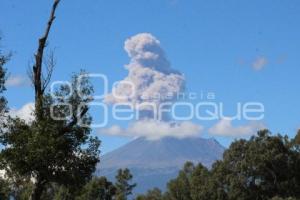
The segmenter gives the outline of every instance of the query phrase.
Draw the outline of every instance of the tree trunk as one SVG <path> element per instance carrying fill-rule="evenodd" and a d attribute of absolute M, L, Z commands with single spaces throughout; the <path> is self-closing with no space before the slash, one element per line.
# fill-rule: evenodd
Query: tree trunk
<path fill-rule="evenodd" d="M 31 200 L 41 200 L 41 197 L 44 190 L 44 184 L 42 184 L 39 180 L 35 185 L 35 187 L 31 195 Z"/>
<path fill-rule="evenodd" d="M 43 62 L 43 58 L 44 52 L 49 34 L 54 20 L 55 20 L 55 12 L 60 0 L 54 0 L 49 20 L 47 24 L 46 30 L 44 34 L 39 40 L 38 48 L 36 53 L 35 56 L 35 63 L 33 67 L 33 83 L 35 90 L 35 108 L 37 120 L 41 120 L 43 116 L 43 97 L 45 88 L 47 84 L 45 86 L 45 82 L 43 82 L 42 72 Z"/>

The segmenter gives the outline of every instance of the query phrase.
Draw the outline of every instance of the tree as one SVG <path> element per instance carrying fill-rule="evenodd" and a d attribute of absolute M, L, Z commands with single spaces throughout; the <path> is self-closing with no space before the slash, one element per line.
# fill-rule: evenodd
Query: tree
<path fill-rule="evenodd" d="M 208 196 L 211 196 L 210 191 L 210 180 L 211 174 L 209 170 L 204 166 L 201 163 L 197 165 L 192 172 L 190 180 L 190 190 L 191 190 L 190 194 L 192 199 L 195 200 L 206 200 Z"/>
<path fill-rule="evenodd" d="M 233 143 L 228 150 L 224 153 L 223 164 L 226 171 L 226 175 L 228 194 L 228 199 L 236 199 L 240 198 L 247 199 L 266 199 L 271 198 L 277 195 L 281 197 L 291 197 L 289 196 L 299 197 L 299 179 L 295 175 L 296 171 L 295 166 L 294 153 L 292 149 L 290 149 L 290 142 L 287 137 L 277 136 L 271 136 L 269 130 L 263 130 L 258 132 L 258 137 L 252 137 L 249 141 L 241 140 Z"/>
<path fill-rule="evenodd" d="M 55 98 L 46 90 L 49 83 L 54 66 L 53 58 L 44 59 L 44 52 L 51 27 L 55 18 L 55 12 L 60 0 L 54 0 L 50 17 L 44 35 L 39 39 L 39 43 L 37 51 L 35 55 L 35 62 L 32 71 L 32 81 L 35 93 L 35 103 L 34 120 L 28 123 L 21 119 L 8 117 L 7 121 L 0 137 L 1 141 L 5 148 L 0 152 L 1 167 L 14 176 L 28 177 L 34 179 L 34 187 L 31 196 L 31 200 L 40 200 L 47 187 L 53 183 L 66 186 L 70 192 L 76 191 L 91 179 L 92 175 L 99 160 L 99 149 L 100 142 L 97 138 L 90 136 L 90 124 L 92 119 L 88 113 L 89 109 L 88 105 L 92 100 L 91 96 L 93 92 L 93 88 L 86 77 L 84 71 L 79 75 L 74 75 L 71 80 L 72 92 L 69 98 L 65 95 L 70 93 L 70 89 L 66 86 L 61 86 L 55 93 L 59 98 Z M 57 120 L 52 116 L 64 117 L 65 120 Z M 47 73 L 43 74 L 43 68 L 46 68 Z M 78 79 L 81 74 L 83 78 Z"/>
<path fill-rule="evenodd" d="M 273 197 L 271 200 L 298 200 L 295 198 L 290 197 L 288 198 L 274 197 Z"/>
<path fill-rule="evenodd" d="M 299 129 L 293 141 L 295 145 L 296 145 L 300 146 L 300 129 Z"/>
<path fill-rule="evenodd" d="M 69 190 L 65 186 L 61 186 L 56 188 L 58 189 L 52 194 L 53 198 L 51 199 L 56 200 L 65 200 L 74 199 L 74 194 L 71 194 Z"/>
<path fill-rule="evenodd" d="M 135 183 L 131 184 L 130 181 L 131 181 L 133 177 L 129 169 L 119 169 L 116 176 L 116 184 L 115 182 L 116 190 L 116 200 L 127 200 L 127 196 L 131 195 L 133 190 L 136 186 L 136 184 Z"/>
<path fill-rule="evenodd" d="M 10 195 L 11 191 L 9 183 L 5 179 L 1 178 L 0 179 L 0 199 L 8 199 Z"/>
<path fill-rule="evenodd" d="M 31 194 L 33 190 L 34 186 L 31 180 L 27 178 L 25 179 L 21 177 L 14 177 L 14 180 L 12 181 L 13 185 L 13 189 L 12 196 L 17 200 L 26 200 L 30 199 Z"/>
<path fill-rule="evenodd" d="M 165 200 L 250 200 L 254 199 L 259 200 L 280 199 L 300 199 L 300 157 L 299 144 L 296 142 L 299 134 L 294 139 L 290 139 L 286 136 L 277 135 L 273 136 L 268 130 L 263 130 L 258 132 L 257 136 L 253 136 L 248 140 L 243 139 L 233 142 L 223 155 L 223 159 L 214 163 L 210 171 L 199 163 L 196 167 L 191 163 L 187 163 L 179 173 L 177 177 L 169 182 L 166 193 L 163 196 Z M 148 199 L 147 196 L 140 196 L 140 200 Z"/>
<path fill-rule="evenodd" d="M 5 113 L 7 112 L 6 101 L 5 97 L 2 95 L 5 90 L 6 90 L 5 86 L 6 76 L 6 70 L 4 66 L 7 62 L 9 60 L 9 56 L 7 55 L 3 55 L 1 49 L 0 50 L 0 133 L 2 133 L 3 124 L 4 122 Z M 0 199 L 8 199 L 9 195 L 11 191 L 9 182 L 1 177 L 0 178 Z M 0 36 L 0 40 L 1 42 L 1 38 Z"/>
<path fill-rule="evenodd" d="M 164 198 L 161 190 L 157 188 L 155 188 L 153 189 L 148 191 L 145 195 L 141 195 L 137 196 L 136 200 L 163 200 Z"/>
<path fill-rule="evenodd" d="M 6 100 L 4 96 L 2 95 L 5 90 L 6 90 L 5 86 L 6 76 L 6 68 L 4 67 L 8 60 L 9 60 L 10 56 L 8 55 L 3 55 L 1 49 L 0 50 L 0 117 L 1 121 L 0 128 L 2 125 L 4 115 L 7 110 L 6 105 Z M 0 38 L 0 43 L 1 41 L 1 36 Z"/>
<path fill-rule="evenodd" d="M 116 189 L 112 182 L 110 182 L 104 177 L 98 177 L 100 178 L 95 177 L 84 186 L 79 196 L 75 198 L 77 199 L 75 200 L 112 200 L 115 195 L 116 191 Z"/>
<path fill-rule="evenodd" d="M 168 190 L 168 194 L 169 198 L 174 199 L 187 200 L 191 200 L 191 177 L 195 167 L 192 162 L 188 162 L 184 165 L 183 170 L 182 170 L 179 172 L 178 177 L 170 181 L 167 185 Z"/>
<path fill-rule="evenodd" d="M 79 187 L 85 184 L 91 177 L 99 158 L 99 150 L 98 152 L 99 143 L 98 139 L 90 136 L 90 127 L 82 127 L 76 124 L 70 126 L 68 121 L 57 121 L 51 118 L 50 106 L 55 102 L 48 96 L 44 98 L 43 110 L 44 112 L 42 119 L 36 120 L 29 124 L 17 118 L 9 120 L 6 132 L 1 136 L 4 142 L 5 148 L 1 153 L 1 158 L 2 166 L 5 166 L 7 171 L 11 171 L 12 174 L 18 174 L 22 176 L 27 176 L 35 178 L 35 188 L 33 194 L 33 199 L 39 199 L 47 185 L 53 182 L 70 187 Z M 75 115 L 80 115 L 76 112 L 82 113 L 82 109 L 87 109 L 87 105 L 81 108 L 79 102 L 87 102 L 75 94 L 67 100 L 59 100 L 73 106 Z M 89 124 L 90 117 L 86 114 L 82 120 Z M 61 113 L 64 108 L 58 107 L 57 112 Z M 74 77 L 73 84 L 76 84 L 76 77 Z M 86 91 L 90 91 L 86 85 Z M 61 93 L 66 92 L 62 88 Z"/>

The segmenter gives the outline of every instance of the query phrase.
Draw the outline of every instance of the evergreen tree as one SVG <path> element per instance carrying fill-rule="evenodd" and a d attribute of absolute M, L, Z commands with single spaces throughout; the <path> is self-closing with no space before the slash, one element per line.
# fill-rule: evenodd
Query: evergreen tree
<path fill-rule="evenodd" d="M 191 199 L 196 200 L 206 199 L 209 196 L 211 196 L 210 191 L 210 178 L 211 174 L 209 170 L 201 164 L 198 164 L 194 169 L 192 173 L 190 181 Z"/>
<path fill-rule="evenodd" d="M 112 182 L 110 182 L 104 177 L 98 177 L 100 178 L 95 177 L 84 186 L 79 197 L 76 198 L 76 200 L 112 200 L 115 195 L 116 191 L 116 189 Z"/>
<path fill-rule="evenodd" d="M 177 178 L 172 180 L 167 184 L 168 192 L 168 197 L 172 199 L 189 200 L 191 200 L 191 177 L 195 167 L 194 167 L 193 163 L 189 162 L 187 162 L 179 173 L 179 174 Z"/>
<path fill-rule="evenodd" d="M 297 159 L 296 159 L 294 150 L 290 148 L 290 142 L 287 137 L 277 136 L 271 136 L 268 130 L 258 131 L 258 136 L 252 137 L 249 141 L 243 140 L 237 141 L 231 144 L 230 148 L 225 152 L 223 160 L 219 167 L 224 170 L 224 177 L 225 183 L 222 187 L 228 195 L 228 199 L 268 199 L 274 197 L 274 196 L 287 197 L 293 196 L 299 198 L 300 196 L 299 189 L 300 183 L 299 177 L 295 176 L 297 172 L 296 167 Z"/>
<path fill-rule="evenodd" d="M 179 173 L 177 178 L 172 180 L 168 184 L 167 191 L 163 196 L 165 200 L 250 200 L 255 199 L 260 200 L 281 199 L 300 199 L 300 152 L 298 140 L 299 134 L 292 140 L 285 136 L 278 135 L 272 136 L 268 130 L 258 131 L 258 135 L 252 137 L 248 140 L 243 139 L 233 142 L 223 155 L 223 159 L 214 163 L 211 170 L 209 170 L 200 164 L 195 167 L 190 163 L 187 163 L 183 169 Z M 141 200 L 145 199 L 148 196 L 140 196 Z"/>
<path fill-rule="evenodd" d="M 119 169 L 116 176 L 116 181 L 115 185 L 116 189 L 116 200 L 127 200 L 127 197 L 132 194 L 133 189 L 137 186 L 136 185 L 135 183 L 132 184 L 130 183 L 133 177 L 129 169 Z"/>
<path fill-rule="evenodd" d="M 148 191 L 145 195 L 141 195 L 137 196 L 136 200 L 164 200 L 164 198 L 161 190 L 157 188 L 155 188 L 153 189 Z"/>

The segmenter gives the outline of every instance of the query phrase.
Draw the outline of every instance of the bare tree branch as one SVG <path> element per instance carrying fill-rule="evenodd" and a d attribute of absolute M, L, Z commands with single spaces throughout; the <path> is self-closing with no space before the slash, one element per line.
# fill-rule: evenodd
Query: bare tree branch
<path fill-rule="evenodd" d="M 51 80 L 52 74 L 53 74 L 53 70 L 56 64 L 56 61 L 54 55 L 54 51 L 51 51 L 44 62 L 45 68 L 46 66 L 46 72 L 44 76 L 42 73 L 42 93 L 44 93 L 44 92 Z"/>
<path fill-rule="evenodd" d="M 32 67 L 33 63 L 32 65 L 33 61 L 29 61 L 31 62 L 28 62 L 27 73 L 27 75 L 31 83 L 31 86 L 34 87 L 34 75 Z"/>
<path fill-rule="evenodd" d="M 42 70 L 43 60 L 44 50 L 46 46 L 46 44 L 53 22 L 55 19 L 55 12 L 60 0 L 54 0 L 54 1 L 51 12 L 44 35 L 39 39 L 39 45 L 37 51 L 35 55 L 35 63 L 33 67 L 33 79 L 35 91 L 35 98 L 36 104 L 35 102 L 36 112 L 40 114 L 37 115 L 41 116 L 42 115 L 41 110 L 43 95 L 44 90 L 42 80 Z"/>

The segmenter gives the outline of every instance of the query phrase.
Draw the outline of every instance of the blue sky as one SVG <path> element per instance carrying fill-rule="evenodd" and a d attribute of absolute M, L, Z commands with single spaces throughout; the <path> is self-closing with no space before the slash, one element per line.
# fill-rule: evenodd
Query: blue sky
<path fill-rule="evenodd" d="M 129 58 L 123 48 L 126 39 L 139 33 L 146 32 L 150 33 L 160 40 L 162 47 L 173 67 L 185 74 L 187 91 L 198 93 L 215 92 L 217 102 L 223 102 L 229 115 L 235 111 L 236 102 L 258 101 L 263 103 L 265 107 L 265 116 L 263 123 L 272 131 L 294 136 L 296 131 L 300 126 L 300 86 L 299 82 L 300 66 L 300 0 L 254 0 L 250 1 L 224 0 L 201 1 L 197 0 L 91 0 L 62 0 L 57 13 L 57 17 L 49 39 L 49 47 L 55 50 L 57 64 L 52 80 L 68 80 L 72 73 L 84 69 L 89 72 L 106 74 L 111 84 L 116 81 L 121 80 L 127 75 L 124 65 L 129 63 Z M 0 48 L 13 51 L 13 56 L 7 67 L 12 75 L 22 75 L 26 76 L 28 67 L 33 59 L 33 53 L 37 47 L 37 39 L 43 32 L 52 1 L 28 0 L 1 0 L 0 25 L 1 34 L 3 38 Z M 33 92 L 31 87 L 26 85 L 15 87 L 9 87 L 7 93 L 10 107 L 19 108 L 25 104 L 33 101 Z M 107 152 L 127 142 L 129 138 L 99 135 L 102 142 L 102 151 Z M 205 127 L 202 137 L 215 137 L 226 147 L 235 137 L 216 136 L 210 135 L 207 130 L 217 122 L 204 122 L 193 120 Z M 256 71 L 253 67 L 253 62 L 263 59 L 262 69 Z M 235 122 L 236 126 L 243 125 L 247 122 Z M 97 112 L 93 111 L 94 118 L 100 117 Z M 100 91 L 100 82 L 94 86 Z M 110 119 L 111 124 L 119 123 Z"/>

